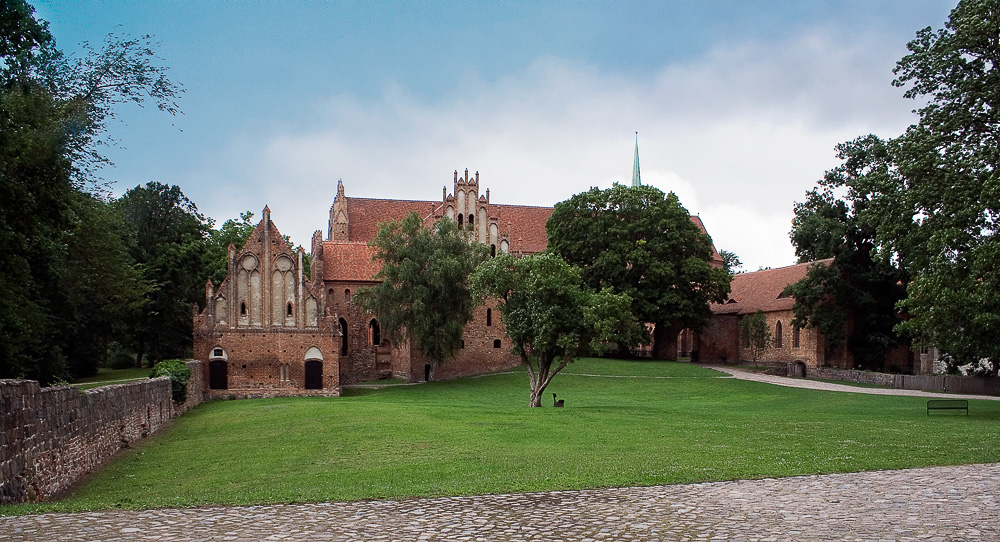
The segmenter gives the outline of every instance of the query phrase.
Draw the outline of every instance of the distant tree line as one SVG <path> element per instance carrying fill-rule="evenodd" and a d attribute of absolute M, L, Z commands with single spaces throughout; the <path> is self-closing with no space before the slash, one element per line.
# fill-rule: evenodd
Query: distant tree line
<path fill-rule="evenodd" d="M 33 8 L 22 0 L 1 0 L 0 5 L 0 378 L 31 378 L 46 384 L 92 374 L 115 359 L 121 364 L 137 365 L 190 354 L 192 328 L 191 303 L 202 301 L 206 277 L 219 282 L 225 275 L 228 243 L 241 246 L 253 229 L 249 212 L 216 228 L 177 187 L 154 182 L 133 188 L 114 200 L 95 171 L 111 162 L 99 151 L 112 142 L 107 127 L 120 105 L 150 103 L 171 115 L 178 112 L 176 101 L 184 90 L 170 81 L 155 54 L 149 35 L 137 39 L 110 35 L 100 50 L 85 45 L 86 54 L 78 59 L 67 58 L 56 47 L 46 22 L 35 18 Z"/>

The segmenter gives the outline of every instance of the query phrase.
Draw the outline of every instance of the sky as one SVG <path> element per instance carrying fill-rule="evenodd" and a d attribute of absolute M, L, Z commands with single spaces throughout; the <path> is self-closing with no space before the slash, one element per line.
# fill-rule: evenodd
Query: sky
<path fill-rule="evenodd" d="M 676 193 L 688 211 L 701 217 L 717 248 L 737 253 L 745 271 L 796 263 L 789 237 L 794 206 L 826 171 L 839 165 L 834 146 L 869 133 L 893 138 L 914 122 L 917 104 L 892 85 L 892 70 L 919 29 L 943 26 L 955 2 L 935 0 L 873 0 L 582 2 L 249 2 L 33 0 L 37 17 L 47 21 L 60 49 L 79 56 L 82 41 L 99 46 L 108 34 L 153 36 L 169 77 L 186 89 L 179 103 L 183 114 L 172 117 L 153 108 L 125 107 L 108 129 L 119 145 L 106 152 L 115 165 L 100 172 L 118 195 L 149 180 L 179 186 L 203 214 L 221 223 L 249 209 L 258 220 L 265 204 L 279 230 L 307 248 L 313 231 L 325 231 L 338 180 L 342 178 L 348 196 L 438 201 L 442 185 L 451 189 L 454 170 L 477 172 L 493 203 L 550 206 L 588 188 L 630 183 L 637 136 L 643 183 Z"/>

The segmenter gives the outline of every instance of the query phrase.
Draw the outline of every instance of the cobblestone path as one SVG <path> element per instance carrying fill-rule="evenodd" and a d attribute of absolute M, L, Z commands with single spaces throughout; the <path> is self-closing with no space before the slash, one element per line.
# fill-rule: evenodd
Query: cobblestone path
<path fill-rule="evenodd" d="M 0 518 L 0 541 L 205 541 L 209 540 L 254 541 L 596 541 L 991 541 L 1000 540 L 1000 464 L 962 466 L 650 487 L 390 501 L 186 509 L 55 514 Z"/>

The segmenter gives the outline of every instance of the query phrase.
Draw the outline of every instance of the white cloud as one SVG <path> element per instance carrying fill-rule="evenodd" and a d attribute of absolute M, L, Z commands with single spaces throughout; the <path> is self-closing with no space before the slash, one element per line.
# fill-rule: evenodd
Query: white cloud
<path fill-rule="evenodd" d="M 630 182 L 635 130 L 638 130 L 643 181 L 675 192 L 691 212 L 701 214 L 718 248 L 737 252 L 748 269 L 793 263 L 788 236 L 793 204 L 835 163 L 834 144 L 871 132 L 892 136 L 909 124 L 911 107 L 889 83 L 892 65 L 902 52 L 869 37 L 851 42 L 817 31 L 773 43 L 752 43 L 721 46 L 696 61 L 666 65 L 648 77 L 632 78 L 555 58 L 542 57 L 522 71 L 492 82 L 475 79 L 457 82 L 453 93 L 431 101 L 415 98 L 405 88 L 391 87 L 375 100 L 340 94 L 304 107 L 302 128 L 285 128 L 237 143 L 240 164 L 229 176 L 241 191 L 218 216 L 235 216 L 241 208 L 257 210 L 268 202 L 278 226 L 304 245 L 314 229 L 324 229 L 338 178 L 343 178 L 349 195 L 392 198 L 437 199 L 441 185 L 451 186 L 452 169 L 478 171 L 494 202 L 549 205 L 593 186 L 610 186 L 612 181 Z"/>

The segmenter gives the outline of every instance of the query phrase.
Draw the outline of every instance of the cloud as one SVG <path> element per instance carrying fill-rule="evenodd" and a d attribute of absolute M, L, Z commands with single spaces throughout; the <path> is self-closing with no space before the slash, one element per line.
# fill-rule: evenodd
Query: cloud
<path fill-rule="evenodd" d="M 895 136 L 911 121 L 911 106 L 890 83 L 892 66 L 902 53 L 872 37 L 854 37 L 853 41 L 816 29 L 779 41 L 720 45 L 702 57 L 681 63 L 670 63 L 643 77 L 625 76 L 561 58 L 540 57 L 521 71 L 490 82 L 473 77 L 455 82 L 453 90 L 435 99 L 422 99 L 395 84 L 373 99 L 339 94 L 303 106 L 302 119 L 233 143 L 230 178 L 239 178 L 217 192 L 229 194 L 227 216 L 269 203 L 276 223 L 297 242 L 306 244 L 313 229 L 324 230 L 338 179 L 343 179 L 349 196 L 435 200 L 440 186 L 451 186 L 452 170 L 478 171 L 494 202 L 549 205 L 591 187 L 630 182 L 635 133 L 638 129 L 643 181 L 677 193 L 690 212 L 701 214 L 718 248 L 737 252 L 747 269 L 792 264 L 793 254 L 788 239 L 792 206 L 835 163 L 834 144 L 868 133 Z"/>

